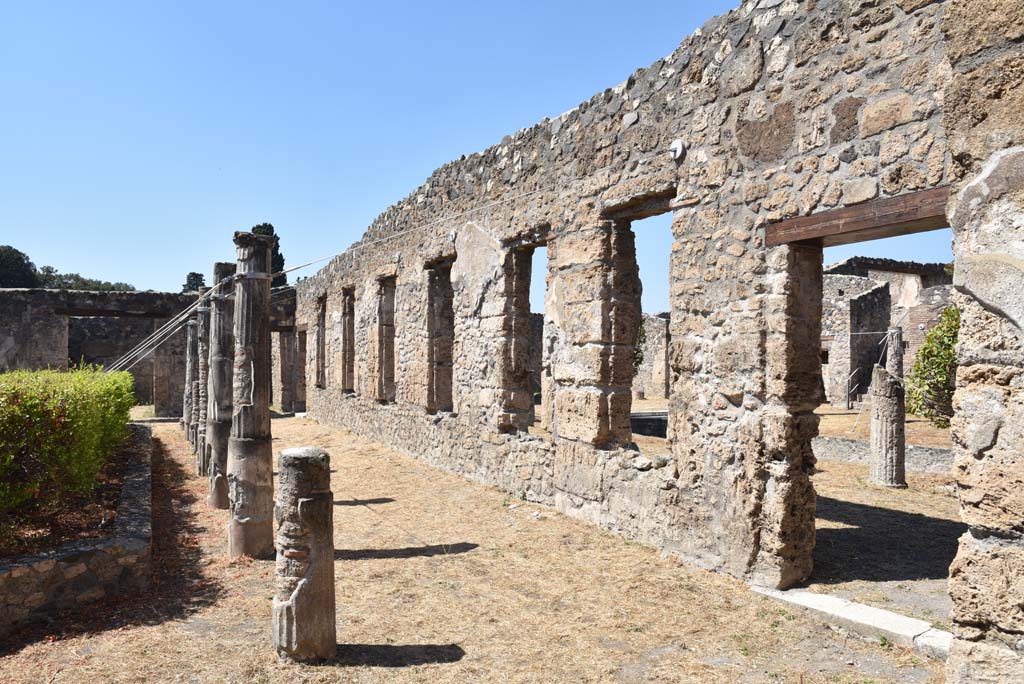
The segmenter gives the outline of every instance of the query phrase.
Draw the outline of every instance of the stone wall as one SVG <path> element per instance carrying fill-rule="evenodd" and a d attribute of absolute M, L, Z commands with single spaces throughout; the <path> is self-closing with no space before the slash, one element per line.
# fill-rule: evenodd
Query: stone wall
<path fill-rule="evenodd" d="M 889 284 L 854 275 L 838 275 L 826 273 L 823 278 L 822 310 L 822 350 L 827 353 L 827 363 L 823 357 L 822 372 L 826 400 L 835 405 L 845 405 L 849 389 L 856 385 L 855 395 L 865 394 L 870 383 L 871 367 L 877 360 L 877 353 L 872 359 L 871 350 L 884 335 L 867 334 L 887 329 L 889 318 Z M 858 369 L 857 375 L 850 379 L 854 369 Z"/>
<path fill-rule="evenodd" d="M 115 360 L 196 300 L 196 295 L 153 292 L 104 292 L 36 289 L 0 289 L 0 372 L 19 369 L 68 368 L 69 359 L 76 362 L 82 358 L 91 363 L 107 363 Z M 162 346 L 130 370 L 136 379 L 136 397 L 139 402 L 154 402 L 157 416 L 180 416 L 184 377 L 182 362 L 184 332 L 180 331 L 168 338 Z"/>
<path fill-rule="evenodd" d="M 73 364 L 80 363 L 110 365 L 126 354 L 154 332 L 153 320 L 146 318 L 124 318 L 93 316 L 86 317 L 68 317 L 68 361 Z M 144 405 L 154 404 L 153 387 L 154 375 L 153 356 L 149 355 L 129 370 L 133 377 L 136 403 Z"/>
<path fill-rule="evenodd" d="M 951 304 L 951 297 L 953 289 L 951 285 L 941 285 L 922 290 L 918 297 L 918 301 L 907 310 L 906 316 L 901 324 L 903 330 L 905 346 L 904 357 L 904 370 L 909 371 L 912 367 L 917 353 L 927 336 L 928 332 L 940 322 L 943 311 Z"/>
<path fill-rule="evenodd" d="M 101 600 L 122 598 L 138 592 L 148 586 L 151 569 L 151 460 L 152 444 L 150 427 L 132 423 L 130 437 L 126 447 L 139 457 L 126 474 L 114 525 L 108 537 L 66 543 L 52 550 L 35 555 L 0 560 L 0 613 L 5 617 L 0 623 L 0 636 L 6 635 L 26 622 L 53 617 L 58 611 L 78 608 Z"/>
<path fill-rule="evenodd" d="M 947 664 L 950 682 L 1024 682 L 1024 515 L 1024 301 L 1019 292 L 1024 279 L 1024 5 L 1017 0 L 954 0 L 948 2 L 942 25 L 953 73 L 942 91 L 953 162 L 952 174 L 959 179 L 947 213 L 954 232 L 955 275 L 953 300 L 961 312 L 957 381 L 952 428 L 961 516 L 970 529 L 961 539 L 950 577 L 955 637 Z"/>
<path fill-rule="evenodd" d="M 775 220 L 947 184 L 942 88 L 950 78 L 939 27 L 942 3 L 750 1 L 687 38 L 672 54 L 566 113 L 505 137 L 498 145 L 443 166 L 408 197 L 379 215 L 358 243 L 298 286 L 297 325 L 309 333 L 306 353 L 307 409 L 317 419 L 343 425 L 441 467 L 542 502 L 661 548 L 696 564 L 772 586 L 789 586 L 809 575 L 814 537 L 814 496 L 809 479 L 822 376 L 815 360 L 820 348 L 822 249 L 803 245 L 765 249 L 763 227 Z M 669 460 L 655 468 L 629 448 L 633 341 L 640 314 L 640 288 L 630 221 L 672 210 Z M 450 371 L 431 364 L 431 264 L 450 259 L 454 315 L 454 363 Z M 523 293 L 531 277 L 546 277 L 543 406 L 535 412 L 529 386 Z M 330 322 L 353 297 L 354 379 L 351 389 L 330 374 L 317 387 L 317 358 L 334 367 L 344 339 Z M 451 372 L 452 411 L 428 412 L 430 387 Z M 536 245 L 548 246 L 548 272 L 531 274 L 525 265 Z M 379 390 L 391 368 L 396 369 L 393 399 Z M 550 427 L 550 437 L 527 434 L 531 419 Z M 385 285 L 394 287 L 394 311 L 381 305 Z M 395 363 L 389 361 L 392 332 Z"/>
<path fill-rule="evenodd" d="M 866 393 L 871 384 L 872 370 L 875 365 L 884 365 L 889 350 L 881 345 L 891 321 L 891 302 L 889 289 L 890 283 L 884 283 L 879 287 L 865 292 L 852 298 L 849 303 L 850 321 L 849 349 L 850 357 L 850 368 L 860 368 L 856 379 L 858 386 L 857 392 L 861 394 Z"/>

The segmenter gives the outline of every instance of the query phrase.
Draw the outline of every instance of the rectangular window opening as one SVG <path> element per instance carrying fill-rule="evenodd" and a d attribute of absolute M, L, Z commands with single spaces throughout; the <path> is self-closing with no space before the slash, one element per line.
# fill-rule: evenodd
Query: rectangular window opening
<path fill-rule="evenodd" d="M 326 388 L 326 345 L 327 341 L 326 328 L 326 295 L 322 295 L 318 300 L 317 309 L 316 352 L 316 386 L 321 389 Z"/>
<path fill-rule="evenodd" d="M 341 344 L 342 348 L 341 355 L 341 388 L 343 392 L 354 393 L 355 389 L 355 288 L 343 288 L 342 293 L 342 321 Z"/>
<path fill-rule="evenodd" d="M 392 276 L 379 280 L 378 311 L 378 361 L 377 400 L 383 403 L 391 403 L 396 400 L 395 361 L 395 312 L 396 278 Z"/>
<path fill-rule="evenodd" d="M 427 409 L 431 414 L 440 411 L 449 412 L 453 410 L 453 361 L 455 334 L 454 295 L 451 281 L 452 259 L 431 264 L 427 267 L 428 275 L 428 369 Z"/>

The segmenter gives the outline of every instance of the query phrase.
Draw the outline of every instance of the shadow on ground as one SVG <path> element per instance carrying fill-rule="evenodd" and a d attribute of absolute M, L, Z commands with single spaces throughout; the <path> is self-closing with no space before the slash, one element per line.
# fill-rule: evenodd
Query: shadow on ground
<path fill-rule="evenodd" d="M 959 537 L 967 530 L 966 525 L 954 521 L 818 496 L 816 517 L 850 526 L 842 528 L 819 528 L 816 532 L 812 581 L 828 584 L 857 580 L 874 581 L 895 581 L 948 578 L 950 565 L 956 554 Z"/>
<path fill-rule="evenodd" d="M 441 555 L 452 555 L 465 553 L 477 548 L 480 545 L 473 543 L 457 543 L 448 545 L 442 544 L 390 549 L 369 549 L 347 550 L 335 550 L 335 560 L 404 559 L 418 557 L 429 557 Z"/>
<path fill-rule="evenodd" d="M 459 646 L 455 644 L 434 645 L 430 644 L 396 645 L 338 644 L 335 658 L 325 661 L 324 665 L 351 667 L 359 666 L 380 667 L 409 667 L 429 664 L 452 663 L 459 661 L 465 656 L 465 651 Z"/>
<path fill-rule="evenodd" d="M 395 499 L 386 497 L 380 498 L 362 499 L 338 500 L 334 501 L 334 506 L 354 506 L 373 505 L 391 503 L 395 501 Z"/>
<path fill-rule="evenodd" d="M 220 583 L 204 575 L 201 569 L 201 553 L 197 535 L 204 531 L 198 525 L 191 506 L 197 501 L 186 485 L 191 476 L 169 453 L 167 445 L 158 439 L 154 439 L 152 457 L 152 508 L 153 568 L 149 589 L 140 595 L 90 604 L 82 608 L 53 614 L 47 622 L 27 625 L 0 641 L 0 655 L 9 654 L 37 641 L 67 638 L 87 633 L 98 633 L 130 626 L 159 624 L 169 620 L 179 620 L 216 601 L 224 593 Z"/>

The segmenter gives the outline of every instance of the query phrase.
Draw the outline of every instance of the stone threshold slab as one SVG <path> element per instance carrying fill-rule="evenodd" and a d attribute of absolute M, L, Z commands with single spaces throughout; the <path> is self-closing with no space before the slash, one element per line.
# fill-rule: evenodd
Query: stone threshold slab
<path fill-rule="evenodd" d="M 883 637 L 893 643 L 913 649 L 924 655 L 945 660 L 948 656 L 950 644 L 953 637 L 951 633 L 934 628 L 930 623 L 914 618 L 907 617 L 893 612 L 857 603 L 838 597 L 796 589 L 782 591 L 764 587 L 752 586 L 754 592 L 797 607 L 822 617 L 829 623 L 873 640 Z"/>

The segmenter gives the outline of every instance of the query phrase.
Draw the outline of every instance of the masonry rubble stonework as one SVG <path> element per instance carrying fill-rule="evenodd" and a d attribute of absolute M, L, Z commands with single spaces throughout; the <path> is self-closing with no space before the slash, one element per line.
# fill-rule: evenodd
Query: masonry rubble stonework
<path fill-rule="evenodd" d="M 1021 553 L 1024 512 L 1015 489 L 1000 481 L 1020 472 L 1021 357 L 1019 299 L 1010 296 L 1021 274 L 1016 241 L 990 239 L 991 227 L 1020 232 L 1020 194 L 1013 190 L 1014 144 L 1021 144 L 1021 10 L 1014 0 L 995 0 L 1001 13 L 967 0 L 840 0 L 833 3 L 753 0 L 705 25 L 668 56 L 562 115 L 517 132 L 490 148 L 442 166 L 415 192 L 377 217 L 361 240 L 297 287 L 296 331 L 308 335 L 305 357 L 307 411 L 316 419 L 348 427 L 436 465 L 658 546 L 692 563 L 773 587 L 789 587 L 809 576 L 814 543 L 813 440 L 821 397 L 820 353 L 822 269 L 821 243 L 765 246 L 765 227 L 786 219 L 948 186 L 955 210 L 957 295 L 965 314 L 958 397 L 962 408 L 953 432 L 962 448 L 961 495 L 972 533 L 963 541 L 952 584 L 958 632 L 950 667 L 952 679 L 965 682 L 986 666 L 1009 673 L 1024 667 L 1014 634 L 1016 613 L 969 597 L 1024 602 L 993 587 L 1007 576 L 998 559 Z M 670 281 L 668 458 L 652 465 L 631 447 L 632 347 L 640 311 L 632 221 L 673 211 Z M 450 263 L 453 355 L 450 410 L 434 410 L 431 389 L 447 370 L 432 363 L 437 285 L 433 263 Z M 524 292 L 530 278 L 545 278 L 541 404 L 532 404 Z M 547 272 L 530 274 L 527 256 L 540 244 L 548 248 Z"/>
<path fill-rule="evenodd" d="M 563 115 L 517 132 L 490 149 L 443 166 L 410 196 L 382 213 L 356 245 L 298 285 L 297 327 L 310 333 L 306 354 L 307 410 L 317 419 L 347 426 L 438 465 L 658 546 L 688 561 L 771 586 L 790 586 L 809 576 L 814 539 L 814 493 L 810 482 L 820 389 L 819 356 L 822 256 L 818 246 L 765 247 L 763 226 L 787 217 L 839 207 L 845 181 L 892 176 L 876 190 L 880 198 L 948 184 L 942 89 L 950 77 L 940 26 L 942 2 L 911 8 L 884 1 L 873 3 L 750 2 L 710 22 L 667 57 Z M 638 469 L 629 431 L 633 344 L 640 306 L 632 220 L 673 211 L 669 340 L 669 440 L 673 456 L 656 467 Z M 547 285 L 543 362 L 551 372 L 551 401 L 533 409 L 521 378 L 517 319 L 523 274 L 521 253 L 543 243 L 548 251 Z M 454 312 L 452 410 L 430 413 L 429 264 L 449 259 Z M 354 294 L 355 367 L 352 391 L 336 382 L 342 331 L 332 323 L 348 292 Z M 379 382 L 389 371 L 380 338 L 381 282 L 394 283 L 394 401 L 380 399 Z M 882 143 L 898 138 L 921 148 L 921 155 L 882 161 Z M 534 410 L 551 435 L 529 433 L 528 417 Z M 318 359 L 326 367 L 325 382 L 317 382 Z M 677 140 L 685 154 L 669 152 Z"/>

